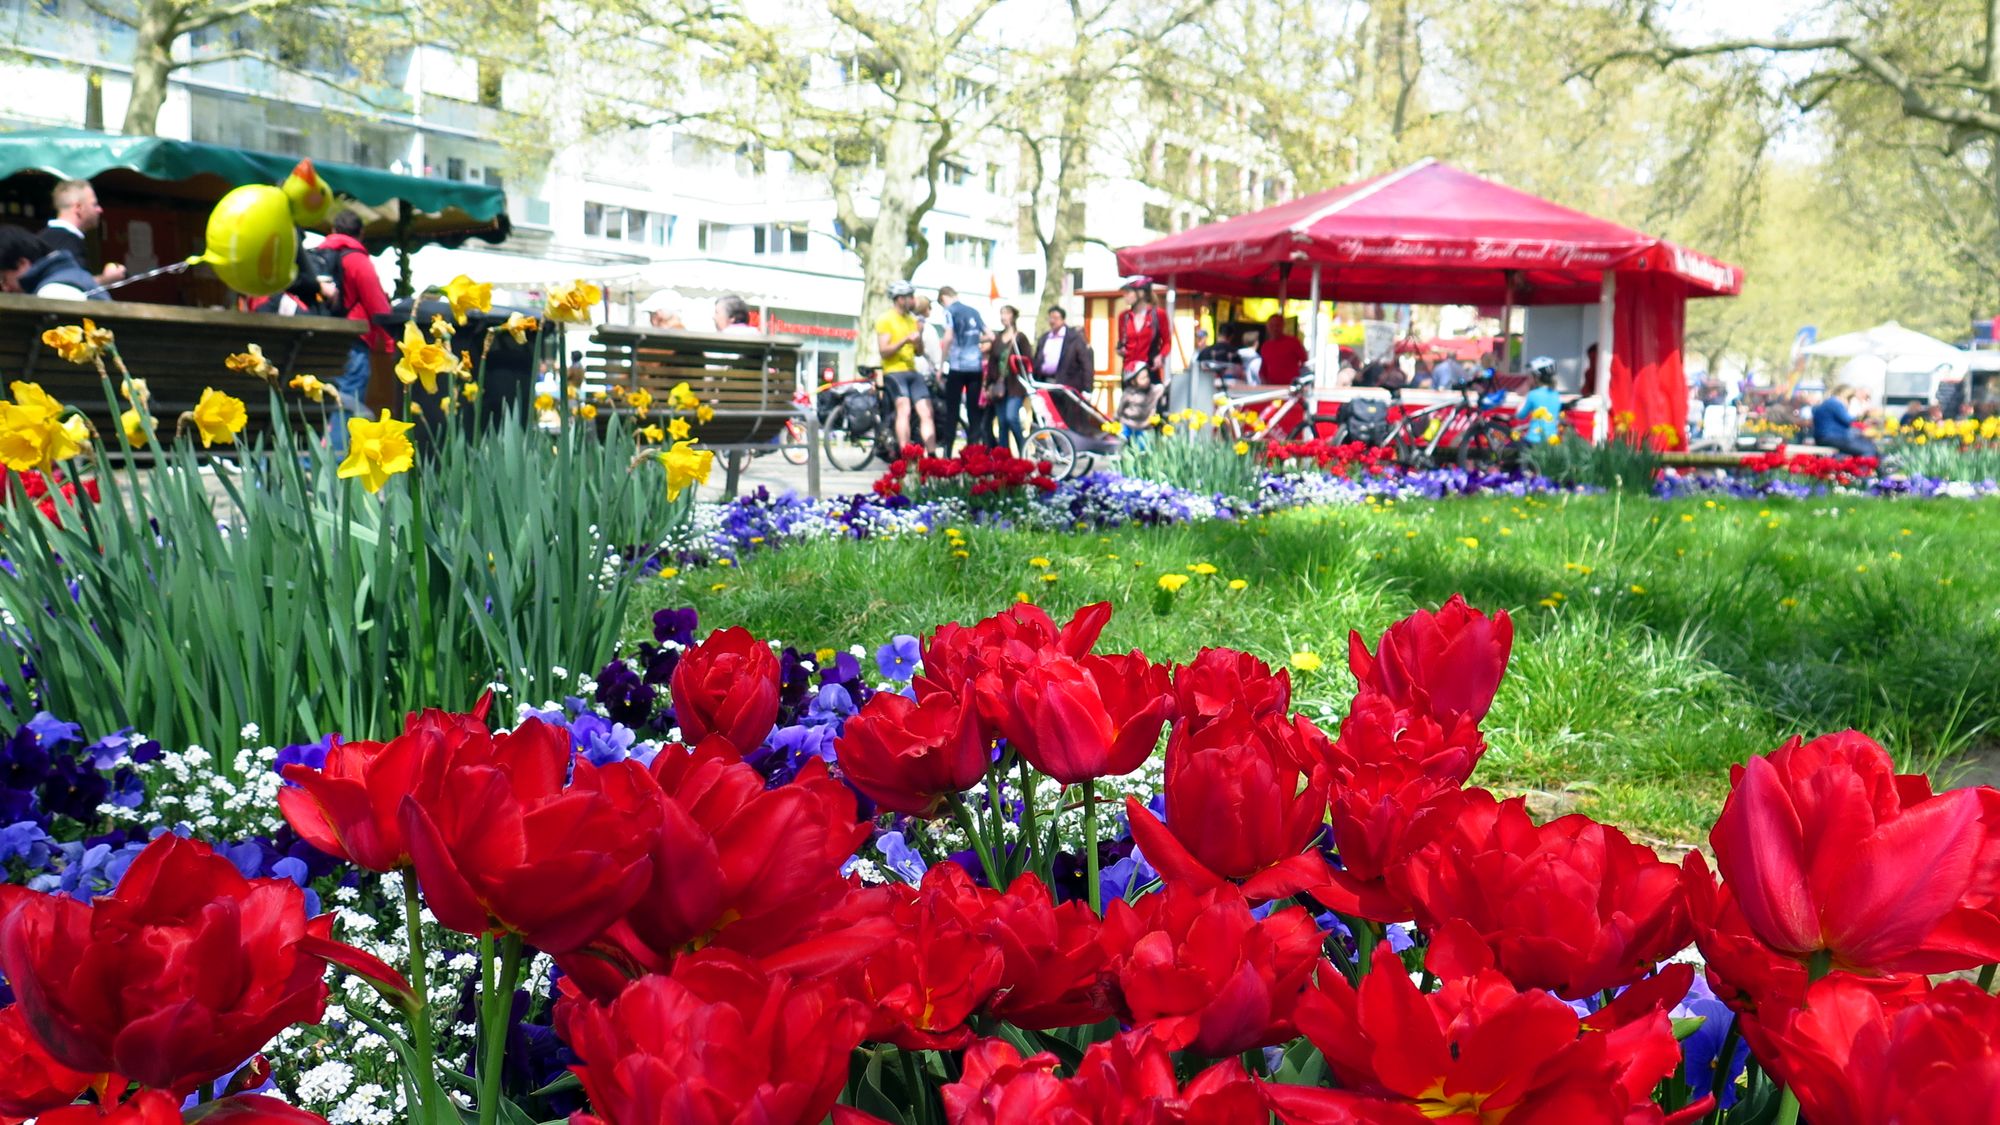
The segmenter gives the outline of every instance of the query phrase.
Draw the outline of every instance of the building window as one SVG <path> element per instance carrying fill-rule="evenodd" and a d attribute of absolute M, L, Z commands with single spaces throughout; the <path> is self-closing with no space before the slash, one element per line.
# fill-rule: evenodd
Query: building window
<path fill-rule="evenodd" d="M 702 252 L 708 252 L 719 247 L 720 240 L 716 237 L 717 225 L 707 221 L 699 221 L 697 229 L 697 249 Z"/>
<path fill-rule="evenodd" d="M 1143 205 L 1143 226 L 1150 231 L 1165 233 L 1170 231 L 1171 218 L 1168 206 L 1159 204 L 1148 203 Z"/>
<path fill-rule="evenodd" d="M 1024 296 L 1032 295 L 1038 293 L 1038 271 L 1034 269 L 1019 269 L 1017 273 L 1017 292 Z"/>
<path fill-rule="evenodd" d="M 953 94 L 955 99 L 966 104 L 966 109 L 983 109 L 988 103 L 991 91 L 989 87 L 966 78 L 961 77 L 954 80 Z"/>
<path fill-rule="evenodd" d="M 962 164 L 947 161 L 940 163 L 938 170 L 938 179 L 944 183 L 956 186 L 962 186 L 970 180 L 970 170 Z"/>
<path fill-rule="evenodd" d="M 585 236 L 602 236 L 604 228 L 604 208 L 600 203 L 586 202 L 584 206 L 584 222 L 583 227 Z"/>
<path fill-rule="evenodd" d="M 760 255 L 769 254 L 780 255 L 806 253 L 808 245 L 808 232 L 804 224 L 766 224 L 753 227 L 754 252 Z"/>
<path fill-rule="evenodd" d="M 989 193 L 998 194 L 1002 193 L 1002 167 L 997 164 L 988 164 L 985 168 L 986 189 Z"/>
<path fill-rule="evenodd" d="M 448 157 L 446 165 L 446 175 L 449 180 L 462 182 L 465 178 L 465 161 L 459 157 Z"/>
<path fill-rule="evenodd" d="M 947 233 L 944 237 L 943 260 L 950 264 L 982 268 L 991 268 L 995 244 L 993 240 L 962 234 Z"/>
<path fill-rule="evenodd" d="M 1083 288 L 1083 271 L 1079 269 L 1069 269 L 1067 273 L 1067 288 L 1070 293 L 1080 292 Z"/>
<path fill-rule="evenodd" d="M 666 246 L 671 244 L 673 233 L 677 223 L 677 217 L 671 214 L 658 216 L 652 227 L 652 243 L 657 246 Z"/>
<path fill-rule="evenodd" d="M 483 169 L 483 180 L 489 187 L 504 188 L 503 175 L 499 169 L 490 166 Z"/>

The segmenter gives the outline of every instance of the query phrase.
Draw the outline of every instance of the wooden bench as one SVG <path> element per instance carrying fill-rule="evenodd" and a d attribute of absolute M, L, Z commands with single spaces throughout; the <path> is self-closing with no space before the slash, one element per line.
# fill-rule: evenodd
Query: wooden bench
<path fill-rule="evenodd" d="M 86 414 L 105 437 L 106 451 L 116 455 L 117 414 L 109 409 L 96 366 L 70 364 L 40 340 L 46 329 L 79 324 L 85 317 L 115 333 L 117 349 L 133 377 L 143 380 L 151 396 L 150 411 L 164 432 L 171 433 L 180 414 L 195 407 L 205 387 L 213 387 L 242 399 L 250 420 L 242 437 L 245 442 L 272 432 L 271 402 L 263 380 L 227 369 L 224 360 L 255 343 L 280 373 L 281 384 L 300 372 L 331 380 L 342 372 L 352 344 L 365 329 L 358 321 L 314 316 L 288 317 L 154 304 L 47 299 L 17 294 L 0 294 L 0 377 L 39 383 L 50 395 Z M 309 432 L 319 427 L 320 412 L 295 391 L 282 391 L 296 431 Z"/>
<path fill-rule="evenodd" d="M 643 389 L 652 395 L 654 412 L 665 412 L 671 390 L 682 383 L 714 414 L 707 423 L 693 423 L 696 440 L 721 454 L 727 471 L 725 496 L 735 496 L 742 468 L 754 456 L 776 450 L 788 422 L 804 421 L 796 398 L 803 341 L 795 337 L 703 332 L 606 325 L 595 329 L 585 361 L 585 377 L 631 391 Z M 808 450 L 808 467 L 817 469 L 817 448 Z"/>

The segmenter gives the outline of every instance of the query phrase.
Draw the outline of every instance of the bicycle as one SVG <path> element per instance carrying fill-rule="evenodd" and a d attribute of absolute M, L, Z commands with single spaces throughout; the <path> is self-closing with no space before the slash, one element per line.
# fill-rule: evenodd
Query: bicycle
<path fill-rule="evenodd" d="M 1472 397 L 1477 390 L 1483 396 L 1490 388 L 1489 380 L 1476 380 L 1460 385 L 1458 402 L 1444 402 L 1407 411 L 1390 423 L 1388 432 L 1382 443 L 1393 449 L 1399 464 L 1411 470 L 1431 469 L 1448 459 L 1468 468 L 1495 468 L 1516 454 L 1518 442 L 1513 422 L 1480 407 Z M 1390 400 L 1401 405 L 1401 388 L 1390 389 Z"/>
<path fill-rule="evenodd" d="M 1238 395 L 1218 394 L 1214 403 L 1221 414 L 1221 427 L 1230 441 L 1300 441 L 1317 436 L 1312 396 L 1315 376 L 1308 365 L 1292 384 L 1269 386 Z"/>

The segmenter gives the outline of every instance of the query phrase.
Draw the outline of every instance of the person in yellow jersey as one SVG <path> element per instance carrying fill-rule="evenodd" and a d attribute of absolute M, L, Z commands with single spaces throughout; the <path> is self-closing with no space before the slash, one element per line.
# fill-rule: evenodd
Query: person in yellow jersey
<path fill-rule="evenodd" d="M 917 369 L 916 358 L 922 344 L 923 324 L 914 314 L 915 292 L 909 282 L 896 281 L 887 288 L 894 308 L 880 317 L 874 325 L 878 352 L 881 356 L 884 392 L 894 404 L 894 430 L 899 450 L 911 442 L 910 414 L 915 413 L 922 446 L 928 450 L 935 443 L 935 429 L 930 389 L 927 380 Z"/>

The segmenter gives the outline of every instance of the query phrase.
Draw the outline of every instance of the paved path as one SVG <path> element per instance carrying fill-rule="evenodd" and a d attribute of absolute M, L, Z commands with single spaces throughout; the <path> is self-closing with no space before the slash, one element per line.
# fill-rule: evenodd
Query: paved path
<path fill-rule="evenodd" d="M 775 453 L 755 458 L 743 472 L 738 491 L 747 495 L 761 485 L 775 496 L 791 490 L 805 496 L 807 489 L 807 468 L 803 465 L 793 465 L 781 455 Z M 831 468 L 822 457 L 820 468 L 820 496 L 828 498 L 868 491 L 886 468 L 882 462 L 873 459 L 862 471 L 842 471 Z M 722 500 L 726 475 L 719 459 L 708 483 L 700 488 L 699 499 L 706 501 Z"/>

